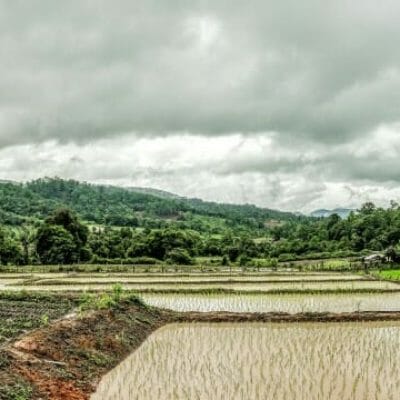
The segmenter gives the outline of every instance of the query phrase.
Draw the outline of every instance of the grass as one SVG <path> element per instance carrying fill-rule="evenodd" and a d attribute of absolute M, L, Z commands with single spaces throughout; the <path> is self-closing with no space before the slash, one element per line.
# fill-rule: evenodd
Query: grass
<path fill-rule="evenodd" d="M 7 384 L 0 384 L 0 400 L 28 400 L 32 397 L 33 390 L 29 383 L 22 379 L 17 379 L 17 381 L 13 383 Z"/>
<path fill-rule="evenodd" d="M 160 261 L 159 263 L 150 265 L 132 264 L 127 265 L 119 264 L 85 264 L 63 265 L 39 265 L 17 266 L 0 266 L 0 272 L 6 272 L 41 273 L 64 272 L 157 272 L 161 273 L 170 272 L 180 272 L 184 273 L 193 272 L 220 272 L 225 271 L 240 272 L 253 271 L 253 272 L 270 270 L 268 259 L 257 258 L 253 260 L 253 265 L 240 266 L 236 263 L 233 263 L 229 266 L 220 266 L 221 257 L 197 257 L 195 265 L 170 265 Z M 352 259 L 340 258 L 333 258 L 331 259 L 317 259 L 290 261 L 282 261 L 278 263 L 278 269 L 287 269 L 309 271 L 358 271 L 363 269 L 360 261 Z M 265 262 L 266 264 L 261 267 L 255 264 L 263 265 Z"/>
<path fill-rule="evenodd" d="M 382 279 L 393 280 L 397 281 L 400 280 L 400 269 L 396 270 L 386 270 L 375 272 L 374 275 Z"/>
<path fill-rule="evenodd" d="M 360 262 L 347 259 L 326 259 L 322 260 L 308 260 L 295 262 L 294 265 L 305 271 L 355 271 L 362 270 L 362 266 Z"/>
<path fill-rule="evenodd" d="M 219 288 L 203 288 L 197 289 L 193 288 L 189 289 L 173 289 L 175 288 L 167 289 L 136 289 L 131 291 L 137 295 L 146 294 L 191 294 L 202 294 L 206 295 L 221 294 L 250 294 L 254 295 L 297 294 L 352 294 L 363 293 L 367 294 L 388 293 L 400 293 L 400 286 L 399 289 L 377 289 L 367 288 L 351 289 L 353 288 L 345 289 L 303 289 L 305 290 L 297 289 L 280 289 L 264 291 L 262 290 L 243 290 Z M 85 292 L 94 294 L 103 292 L 108 288 L 87 288 L 83 291 L 79 290 L 73 291 L 72 286 L 68 293 L 74 293 Z M 57 290 L 47 289 L 46 287 L 46 293 L 57 293 Z M 64 289 L 58 292 L 68 291 L 68 288 Z M 44 293 L 38 290 L 37 292 Z M 128 291 L 130 289 L 124 289 Z"/>
<path fill-rule="evenodd" d="M 31 398 L 33 390 L 29 383 L 21 378 L 17 378 L 9 368 L 10 362 L 9 358 L 6 352 L 2 349 L 9 341 L 14 340 L 23 333 L 42 326 L 46 326 L 51 321 L 61 317 L 77 305 L 77 301 L 69 296 L 63 296 L 46 293 L 29 293 L 23 291 L 19 292 L 0 292 L 0 396 L 0 400 L 25 400 Z"/>
<path fill-rule="evenodd" d="M 29 293 L 21 291 L 19 292 L 0 292 L 0 318 L 1 322 L 0 329 L 0 346 L 9 340 L 14 339 L 21 334 L 27 331 L 37 328 L 50 321 L 60 317 L 72 309 L 78 303 L 70 297 L 56 295 L 49 293 Z"/>

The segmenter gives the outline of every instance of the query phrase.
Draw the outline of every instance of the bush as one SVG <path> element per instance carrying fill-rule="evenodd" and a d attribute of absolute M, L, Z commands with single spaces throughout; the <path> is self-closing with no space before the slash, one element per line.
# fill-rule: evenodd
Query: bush
<path fill-rule="evenodd" d="M 161 261 L 154 258 L 148 257 L 121 258 L 106 258 L 102 257 L 94 256 L 91 261 L 91 264 L 98 264 L 121 265 L 153 265 L 161 263 Z"/>
<path fill-rule="evenodd" d="M 95 310 L 110 309 L 118 305 L 121 300 L 123 292 L 122 284 L 117 284 L 112 287 L 111 293 L 103 293 L 94 295 L 86 292 L 82 293 L 79 303 L 79 308 L 81 312 L 83 311 L 97 309 Z"/>
<path fill-rule="evenodd" d="M 192 258 L 189 254 L 187 250 L 179 248 L 177 248 L 169 251 L 166 256 L 166 260 L 169 264 L 190 265 L 194 264 L 194 260 Z"/>
<path fill-rule="evenodd" d="M 278 264 L 278 260 L 275 258 L 267 258 L 265 259 L 258 259 L 252 260 L 250 265 L 257 268 L 277 268 Z"/>
<path fill-rule="evenodd" d="M 240 266 L 246 266 L 250 263 L 251 259 L 246 255 L 244 254 L 240 256 L 239 261 Z"/>
<path fill-rule="evenodd" d="M 150 257 L 138 257 L 134 258 L 130 258 L 131 264 L 146 265 L 150 265 L 159 264 L 160 262 L 160 260 Z"/>

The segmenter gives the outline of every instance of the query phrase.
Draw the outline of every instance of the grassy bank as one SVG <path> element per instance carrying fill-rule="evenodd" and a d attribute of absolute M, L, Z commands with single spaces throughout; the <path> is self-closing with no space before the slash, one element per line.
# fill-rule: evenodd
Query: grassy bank
<path fill-rule="evenodd" d="M 340 272 L 361 271 L 365 269 L 359 260 L 352 258 L 328 258 L 326 259 L 306 259 L 294 261 L 279 261 L 276 266 L 272 267 L 265 264 L 264 259 L 256 259 L 245 265 L 241 265 L 236 262 L 229 265 L 221 265 L 221 263 L 212 264 L 200 259 L 195 264 L 187 265 L 170 264 L 161 262 L 154 264 L 121 264 L 115 263 L 111 264 L 83 264 L 61 265 L 26 265 L 22 266 L 4 265 L 0 266 L 0 271 L 6 273 L 37 273 L 78 272 L 82 273 L 107 272 L 111 273 L 115 272 L 146 273 L 202 273 L 212 272 L 216 273 L 221 272 L 239 273 L 284 270 L 306 271 L 309 272 L 315 271 L 328 272 Z"/>
<path fill-rule="evenodd" d="M 220 294 L 233 295 L 286 295 L 305 294 L 309 295 L 326 294 L 368 294 L 391 293 L 400 293 L 400 284 L 399 287 L 387 288 L 374 288 L 370 287 L 360 288 L 326 288 L 316 289 L 303 288 L 285 289 L 281 288 L 265 290 L 261 289 L 233 289 L 220 287 L 212 288 L 164 288 L 126 289 L 126 291 L 138 294 L 139 296 L 143 294 L 172 295 L 216 295 Z M 33 287 L 29 286 L 26 287 L 28 293 L 50 293 L 55 295 L 58 293 L 67 293 L 70 295 L 87 293 L 92 294 L 100 293 L 110 288 L 108 287 L 95 288 L 85 287 L 82 285 L 75 286 L 71 285 L 67 286 L 55 285 L 51 288 L 42 286 Z"/>

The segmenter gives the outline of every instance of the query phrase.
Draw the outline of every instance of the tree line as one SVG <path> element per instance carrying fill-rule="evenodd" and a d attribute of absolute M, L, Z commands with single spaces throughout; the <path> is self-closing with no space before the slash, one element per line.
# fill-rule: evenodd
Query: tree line
<path fill-rule="evenodd" d="M 20 228 L 0 226 L 0 264 L 69 264 L 89 262 L 96 263 L 153 263 L 161 261 L 182 264 L 190 264 L 194 262 L 195 257 L 217 257 L 223 264 L 235 262 L 246 263 L 253 259 L 290 260 L 305 258 L 324 258 L 360 255 L 373 251 L 389 252 L 392 258 L 396 258 L 399 251 L 400 233 L 400 206 L 393 201 L 388 209 L 379 208 L 372 203 L 367 203 L 344 220 L 335 214 L 327 218 L 287 221 L 263 231 L 261 236 L 256 232 L 225 227 L 217 234 L 189 228 L 180 229 L 175 226 L 160 227 L 115 227 L 107 225 L 95 225 L 89 226 L 81 221 L 76 213 L 67 208 L 56 209 L 45 220 L 34 225 L 24 225 Z"/>

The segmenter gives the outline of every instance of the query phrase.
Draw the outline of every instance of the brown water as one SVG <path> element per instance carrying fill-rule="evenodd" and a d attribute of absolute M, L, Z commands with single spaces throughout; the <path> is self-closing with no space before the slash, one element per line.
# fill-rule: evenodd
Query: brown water
<path fill-rule="evenodd" d="M 120 280 L 114 280 L 110 282 L 106 280 L 102 283 L 97 281 L 92 281 L 88 280 L 78 282 L 58 280 L 54 285 L 51 280 L 39 282 L 35 282 L 29 285 L 18 285 L 18 283 L 12 282 L 5 286 L 12 290 L 18 290 L 22 289 L 31 290 L 76 290 L 80 291 L 87 290 L 105 290 L 109 289 L 118 281 L 124 289 L 137 290 L 193 290 L 229 289 L 239 291 L 258 291 L 269 292 L 291 290 L 297 291 L 348 290 L 385 290 L 400 291 L 400 284 L 392 282 L 373 280 L 363 280 L 353 281 L 349 280 L 328 282 L 324 281 L 300 282 L 302 281 L 282 282 L 244 282 L 237 281 L 233 282 L 228 281 L 217 283 L 210 282 L 206 283 L 199 282 L 199 283 L 188 281 L 165 282 L 161 284 L 149 282 L 132 283 L 121 278 Z"/>
<path fill-rule="evenodd" d="M 237 294 L 143 294 L 139 296 L 148 304 L 156 307 L 170 309 L 176 311 L 199 311 L 203 312 L 218 311 L 241 312 L 284 312 L 289 313 L 312 312 L 333 312 L 337 313 L 363 311 L 400 311 L 400 292 L 393 293 L 381 293 L 309 294 Z"/>
<path fill-rule="evenodd" d="M 273 399 L 326 400 L 394 400 L 400 398 L 400 323 L 365 323 L 327 323 L 279 324 L 275 323 L 231 324 L 174 324 L 158 330 L 144 342 L 142 346 L 120 365 L 103 378 L 91 400 L 139 400 L 218 399 L 240 400 Z"/>
<path fill-rule="evenodd" d="M 225 276 L 208 274 L 185 276 L 170 276 L 166 274 L 162 276 L 152 276 L 150 275 L 144 276 L 129 274 L 120 275 L 116 274 L 112 275 L 86 274 L 75 274 L 72 276 L 65 275 L 51 276 L 45 276 L 37 274 L 35 277 L 40 279 L 37 283 L 50 284 L 54 279 L 66 283 L 111 283 L 115 282 L 134 283 L 155 283 L 159 282 L 174 283 L 197 283 L 217 281 L 235 282 L 236 281 L 287 281 L 289 280 L 294 282 L 303 281 L 359 281 L 367 278 L 363 275 L 349 274 L 311 274 L 307 275 L 301 274 L 271 275 L 237 275 Z M 0 274 L 0 279 L 3 277 Z"/>

